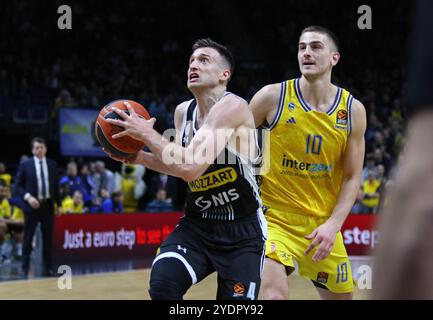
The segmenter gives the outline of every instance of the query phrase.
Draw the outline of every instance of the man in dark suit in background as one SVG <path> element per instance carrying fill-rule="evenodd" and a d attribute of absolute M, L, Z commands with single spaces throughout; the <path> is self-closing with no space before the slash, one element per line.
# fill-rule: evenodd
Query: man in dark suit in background
<path fill-rule="evenodd" d="M 53 276 L 54 274 L 52 267 L 52 244 L 54 217 L 54 203 L 58 203 L 58 208 L 60 208 L 60 201 L 58 183 L 59 180 L 58 175 L 57 164 L 52 160 L 46 158 L 47 146 L 45 140 L 41 138 L 34 138 L 31 142 L 33 157 L 32 157 L 20 164 L 16 179 L 16 191 L 17 195 L 23 203 L 23 209 L 25 217 L 22 269 L 24 278 L 28 276 L 30 265 L 30 256 L 32 249 L 32 242 L 38 222 L 41 224 L 43 246 L 44 276 Z"/>

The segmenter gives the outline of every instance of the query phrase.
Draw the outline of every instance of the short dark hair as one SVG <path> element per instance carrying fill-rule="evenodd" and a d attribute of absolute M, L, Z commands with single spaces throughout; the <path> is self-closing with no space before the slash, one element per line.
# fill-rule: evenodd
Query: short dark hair
<path fill-rule="evenodd" d="M 228 48 L 216 42 L 209 38 L 202 38 L 204 39 L 199 39 L 195 41 L 192 47 L 192 51 L 194 51 L 200 48 L 209 47 L 214 49 L 225 59 L 228 64 L 230 69 L 231 75 L 233 75 L 235 64 L 234 58 L 232 54 Z"/>
<path fill-rule="evenodd" d="M 339 40 L 335 34 L 329 29 L 325 27 L 316 25 L 312 25 L 307 27 L 302 30 L 301 35 L 307 32 L 314 32 L 321 33 L 327 35 L 329 39 L 333 42 L 335 46 L 337 51 L 339 50 L 340 44 Z"/>
<path fill-rule="evenodd" d="M 47 145 L 45 139 L 38 137 L 36 137 L 32 139 L 30 144 L 32 149 L 34 144 L 35 143 L 40 143 L 45 145 L 46 147 Z"/>

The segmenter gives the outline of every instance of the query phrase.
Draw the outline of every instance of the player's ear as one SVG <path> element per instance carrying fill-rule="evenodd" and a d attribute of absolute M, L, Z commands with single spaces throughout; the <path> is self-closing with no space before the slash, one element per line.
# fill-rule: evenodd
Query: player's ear
<path fill-rule="evenodd" d="M 231 75 L 231 73 L 229 69 L 224 69 L 221 76 L 222 77 L 221 80 L 226 81 L 228 81 L 230 79 Z"/>
<path fill-rule="evenodd" d="M 340 55 L 339 52 L 332 52 L 331 57 L 331 62 L 332 66 L 336 66 L 340 59 Z"/>

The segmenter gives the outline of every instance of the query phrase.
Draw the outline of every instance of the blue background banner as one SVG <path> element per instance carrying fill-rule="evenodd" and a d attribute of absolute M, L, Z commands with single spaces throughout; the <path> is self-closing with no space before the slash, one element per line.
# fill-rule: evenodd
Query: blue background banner
<path fill-rule="evenodd" d="M 94 131 L 94 124 L 98 114 L 98 110 L 75 108 L 71 109 L 62 108 L 59 115 L 60 133 L 60 148 L 62 156 L 90 156 L 95 157 L 106 156 L 96 138 Z"/>

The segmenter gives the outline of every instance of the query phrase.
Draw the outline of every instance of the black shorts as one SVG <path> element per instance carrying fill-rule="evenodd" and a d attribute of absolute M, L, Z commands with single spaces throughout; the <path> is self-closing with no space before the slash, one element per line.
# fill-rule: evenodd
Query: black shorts
<path fill-rule="evenodd" d="M 266 222 L 260 209 L 260 214 L 244 218 L 240 220 L 231 222 L 209 221 L 199 221 L 187 217 L 183 217 L 176 228 L 161 245 L 159 253 L 154 262 L 154 267 L 156 261 L 165 258 L 176 258 L 182 261 L 188 272 L 183 274 L 191 279 L 191 285 L 199 282 L 210 274 L 216 271 L 218 275 L 218 286 L 217 299 L 257 299 L 259 289 L 264 258 L 264 244 L 266 237 Z"/>

